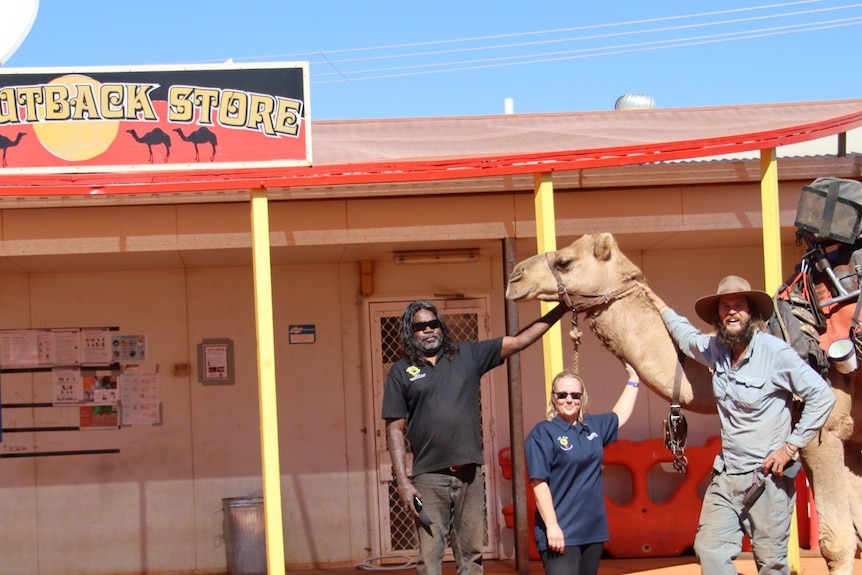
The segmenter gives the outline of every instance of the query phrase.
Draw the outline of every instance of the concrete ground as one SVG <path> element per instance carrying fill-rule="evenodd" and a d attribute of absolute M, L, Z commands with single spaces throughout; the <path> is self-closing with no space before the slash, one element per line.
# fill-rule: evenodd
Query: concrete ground
<path fill-rule="evenodd" d="M 598 575 L 701 575 L 700 568 L 694 556 L 683 556 L 679 557 L 640 559 L 602 559 Z M 828 575 L 826 563 L 818 553 L 801 550 L 800 571 L 797 575 Z M 517 575 L 516 564 L 512 561 L 485 561 L 485 575 Z M 289 571 L 287 575 L 344 575 L 355 574 L 360 570 L 357 566 L 343 568 L 317 569 Z M 756 568 L 750 553 L 744 554 L 735 562 L 739 575 L 756 575 Z M 415 573 L 414 567 L 403 569 L 360 569 L 370 573 L 385 573 L 395 575 L 411 575 Z M 530 575 L 545 575 L 540 561 L 530 561 Z M 454 563 L 444 563 L 443 575 L 455 575 Z M 862 559 L 856 559 L 853 575 L 862 575 Z"/>

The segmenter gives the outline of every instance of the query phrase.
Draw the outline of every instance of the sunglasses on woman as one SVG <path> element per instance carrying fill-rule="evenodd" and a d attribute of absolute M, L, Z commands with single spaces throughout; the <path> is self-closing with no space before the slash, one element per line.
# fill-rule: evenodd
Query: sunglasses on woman
<path fill-rule="evenodd" d="M 579 392 L 572 392 L 560 391 L 558 392 L 554 392 L 554 394 L 558 400 L 565 400 L 569 395 L 574 400 L 578 400 L 582 398 L 583 392 L 577 391 Z"/>

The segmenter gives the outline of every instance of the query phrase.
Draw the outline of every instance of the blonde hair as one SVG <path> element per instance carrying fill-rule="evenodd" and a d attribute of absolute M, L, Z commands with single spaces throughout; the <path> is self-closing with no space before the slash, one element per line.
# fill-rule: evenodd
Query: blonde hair
<path fill-rule="evenodd" d="M 556 386 L 558 381 L 564 378 L 569 378 L 577 380 L 580 384 L 582 393 L 581 402 L 577 420 L 582 424 L 584 423 L 583 417 L 587 410 L 588 402 L 588 394 L 584 380 L 576 372 L 569 370 L 565 370 L 557 374 L 553 379 L 546 412 L 546 419 L 549 421 L 553 420 L 558 414 L 557 404 L 555 400 Z"/>

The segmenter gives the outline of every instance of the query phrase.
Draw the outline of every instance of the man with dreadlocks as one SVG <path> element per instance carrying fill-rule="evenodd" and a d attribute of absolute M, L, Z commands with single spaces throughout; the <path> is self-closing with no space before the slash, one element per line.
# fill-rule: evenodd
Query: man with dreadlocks
<path fill-rule="evenodd" d="M 835 401 L 834 395 L 826 382 L 784 341 L 769 334 L 763 322 L 773 314 L 773 299 L 765 292 L 751 289 L 749 281 L 737 276 L 727 276 L 719 282 L 716 294 L 700 298 L 695 304 L 696 314 L 715 330 L 714 334 L 702 334 L 685 318 L 677 314 L 646 286 L 645 291 L 659 311 L 667 329 L 680 349 L 688 356 L 710 367 L 721 429 L 722 449 L 714 461 L 712 480 L 705 493 L 694 546 L 703 573 L 710 575 L 736 575 L 733 561 L 741 552 L 743 532 L 749 536 L 759 574 L 789 574 L 787 551 L 796 492 L 794 480 L 798 450 L 814 439 L 825 422 Z M 794 395 L 805 401 L 799 419 L 793 424 L 791 411 Z"/>
<path fill-rule="evenodd" d="M 482 575 L 482 552 L 485 533 L 485 495 L 480 417 L 480 378 L 507 358 L 538 340 L 569 309 L 561 304 L 513 336 L 507 336 L 476 342 L 453 343 L 447 327 L 434 305 L 427 301 L 415 301 L 407 306 L 401 319 L 401 343 L 404 356 L 393 364 L 385 381 L 382 415 L 386 422 L 387 444 L 401 502 L 414 511 L 419 543 L 417 575 L 439 575 L 451 523 L 451 545 L 456 562 L 458 575 Z M 413 455 L 412 483 L 407 471 L 405 437 L 409 437 Z"/>

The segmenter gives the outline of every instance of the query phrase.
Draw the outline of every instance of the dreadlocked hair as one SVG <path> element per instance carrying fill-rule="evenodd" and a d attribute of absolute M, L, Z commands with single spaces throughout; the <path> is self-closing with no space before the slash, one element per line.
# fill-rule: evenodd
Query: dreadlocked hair
<path fill-rule="evenodd" d="M 435 317 L 440 323 L 440 327 L 442 334 L 442 348 L 445 355 L 451 357 L 458 354 L 459 350 L 452 340 L 446 323 L 440 316 L 435 305 L 429 301 L 414 301 L 407 306 L 402 316 L 400 333 L 402 352 L 410 364 L 415 365 L 427 364 L 424 351 L 414 337 L 412 326 L 414 314 L 421 310 L 427 310 L 433 313 Z"/>

